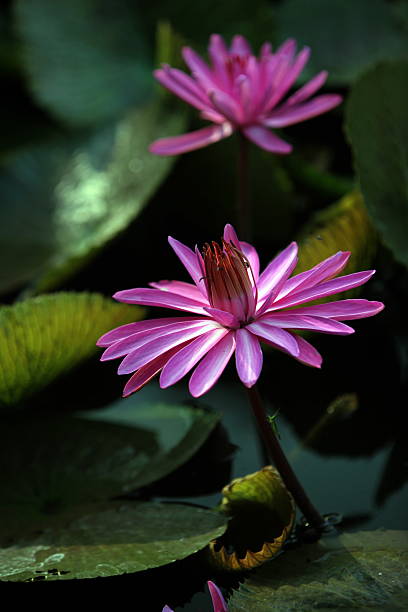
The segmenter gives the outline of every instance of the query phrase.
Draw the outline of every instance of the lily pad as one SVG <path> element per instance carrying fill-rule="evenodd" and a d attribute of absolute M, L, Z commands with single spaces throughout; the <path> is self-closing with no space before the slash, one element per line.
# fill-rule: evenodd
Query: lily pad
<path fill-rule="evenodd" d="M 130 0 L 123 0 L 119 3 L 109 0 L 59 0 L 57 4 L 51 0 L 18 0 L 15 4 L 15 20 L 18 33 L 23 45 L 23 62 L 34 97 L 57 117 L 75 125 L 88 126 L 110 119 L 131 105 L 143 103 L 152 91 L 151 59 L 143 28 L 136 4 Z"/>
<path fill-rule="evenodd" d="M 369 214 L 387 246 L 391 249 L 398 260 L 408 265 L 408 245 L 407 241 L 408 221 L 408 174 L 407 170 L 408 148 L 408 119 L 406 110 L 408 106 L 408 61 L 383 62 L 365 73 L 356 83 L 349 98 L 346 126 L 353 150 L 356 168 Z"/>
<path fill-rule="evenodd" d="M 229 611 L 234 612 L 250 611 L 255 612 L 308 610 L 406 610 L 408 605 L 408 532 L 378 530 L 378 531 L 347 534 L 336 537 L 325 538 L 319 542 L 286 552 L 277 560 L 266 564 L 249 578 L 233 595 L 229 602 Z"/>
<path fill-rule="evenodd" d="M 254 568 L 269 560 L 279 552 L 290 533 L 294 523 L 295 515 L 295 509 L 293 500 L 283 483 L 276 469 L 271 466 L 267 466 L 258 472 L 234 480 L 223 489 L 223 498 L 221 503 L 220 510 L 231 518 L 228 528 L 223 536 L 210 543 L 207 551 L 207 557 L 211 564 L 219 570 L 227 570 L 240 571 Z"/>
<path fill-rule="evenodd" d="M 62 292 L 28 299 L 11 306 L 0 307 L 0 403 L 8 405 L 15 404 L 48 384 L 56 378 L 96 352 L 95 342 L 107 329 L 133 321 L 142 315 L 142 309 L 115 303 L 99 294 Z"/>
<path fill-rule="evenodd" d="M 146 106 L 130 111 L 121 120 L 104 126 L 91 133 L 78 132 L 21 150 L 5 161 L 0 174 L 0 190 L 2 201 L 0 212 L 0 257 L 3 263 L 0 276 L 0 292 L 11 291 L 30 281 L 37 292 L 50 291 L 97 253 L 105 244 L 128 226 L 134 220 L 165 177 L 174 163 L 174 158 L 156 156 L 147 152 L 148 145 L 157 138 L 183 131 L 185 118 L 182 112 L 175 112 L 162 101 L 157 100 Z"/>
<path fill-rule="evenodd" d="M 312 50 L 311 60 L 302 74 L 302 79 L 308 79 L 320 70 L 329 70 L 329 83 L 347 84 L 354 79 L 373 62 L 402 55 L 408 51 L 406 36 L 393 11 L 392 5 L 384 0 L 355 0 L 349 3 L 342 0 L 286 0 L 276 9 L 275 16 L 280 40 L 290 37 L 295 38 L 300 45 L 309 45 Z"/>
<path fill-rule="evenodd" d="M 31 581 L 37 579 L 58 580 L 103 577 L 136 572 L 164 565 L 186 557 L 202 549 L 212 539 L 221 535 L 226 528 L 226 519 L 213 511 L 175 504 L 143 503 L 133 502 L 96 508 L 55 529 L 49 528 L 33 539 L 19 542 L 16 546 L 0 549 L 0 581 Z"/>

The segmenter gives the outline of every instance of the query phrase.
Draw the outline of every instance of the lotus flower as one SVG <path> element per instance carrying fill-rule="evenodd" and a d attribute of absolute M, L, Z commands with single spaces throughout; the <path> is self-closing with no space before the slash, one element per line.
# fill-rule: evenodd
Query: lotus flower
<path fill-rule="evenodd" d="M 165 388 L 176 383 L 194 368 L 189 384 L 190 393 L 195 397 L 203 395 L 216 383 L 234 353 L 239 379 L 248 387 L 253 386 L 261 373 L 263 357 L 261 347 L 262 342 L 288 354 L 304 364 L 319 368 L 322 361 L 321 355 L 307 340 L 296 334 L 294 330 L 307 330 L 338 335 L 350 335 L 354 330 L 341 321 L 370 317 L 383 309 L 383 303 L 361 299 L 349 299 L 305 306 L 305 304 L 362 285 L 374 274 L 374 270 L 364 271 L 334 278 L 346 266 L 350 253 L 340 251 L 309 270 L 291 277 L 297 262 L 297 244 L 293 242 L 275 257 L 260 275 L 258 254 L 253 246 L 239 240 L 233 227 L 227 223 L 221 243 L 206 244 L 200 253 L 196 246 L 195 252 L 170 236 L 169 243 L 191 276 L 193 283 L 181 281 L 163 281 L 150 283 L 151 288 L 137 288 L 117 292 L 113 297 L 119 301 L 134 304 L 163 307 L 188 312 L 190 316 L 158 318 L 126 324 L 103 335 L 96 344 L 106 348 L 102 356 L 103 361 L 125 356 L 118 370 L 119 375 L 133 373 L 122 393 L 127 396 L 138 390 L 160 372 L 160 387 Z"/>
<path fill-rule="evenodd" d="M 191 133 L 158 140 L 150 145 L 149 150 L 157 155 L 173 155 L 204 147 L 229 136 L 236 130 L 240 131 L 245 137 L 267 151 L 279 154 L 291 153 L 292 147 L 268 129 L 285 127 L 311 118 L 326 112 L 338 105 L 342 99 L 338 94 L 326 94 L 312 97 L 325 83 L 328 73 L 323 70 L 294 93 L 285 98 L 302 71 L 310 56 L 310 49 L 306 46 L 296 56 L 296 42 L 290 38 L 273 53 L 270 43 L 264 43 L 258 58 L 254 55 L 249 44 L 244 37 L 236 34 L 229 49 L 220 35 L 214 33 L 210 39 L 209 50 L 210 66 L 190 47 L 183 47 L 183 59 L 191 71 L 191 76 L 166 64 L 154 72 L 156 79 L 170 91 L 200 111 L 200 115 L 203 119 L 211 121 L 212 125 Z"/>
<path fill-rule="evenodd" d="M 213 612 L 228 612 L 228 609 L 224 599 L 219 588 L 212 582 L 208 581 L 207 583 L 210 593 L 213 605 Z M 161 612 L 174 612 L 170 607 L 166 605 Z"/>

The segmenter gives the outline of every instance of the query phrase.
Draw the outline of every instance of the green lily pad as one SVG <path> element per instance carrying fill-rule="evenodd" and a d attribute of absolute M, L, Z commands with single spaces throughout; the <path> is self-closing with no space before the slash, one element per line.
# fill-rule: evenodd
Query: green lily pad
<path fill-rule="evenodd" d="M 173 111 L 162 102 L 157 100 L 149 105 L 129 112 L 123 119 L 100 128 L 95 132 L 73 134 L 22 150 L 6 160 L 0 173 L 0 190 L 2 201 L 0 212 L 0 257 L 3 263 L 0 275 L 0 292 L 11 291 L 31 280 L 37 292 L 48 291 L 56 286 L 90 259 L 110 240 L 127 227 L 139 213 L 165 177 L 174 163 L 174 157 L 162 157 L 150 154 L 146 148 L 156 138 L 183 131 L 185 119 L 182 113 Z"/>
<path fill-rule="evenodd" d="M 391 249 L 398 260 L 408 265 L 408 244 L 407 240 L 408 218 L 408 174 L 407 170 L 408 148 L 408 118 L 406 110 L 408 106 L 408 61 L 396 61 L 381 64 L 365 73 L 356 83 L 351 93 L 347 110 L 346 126 L 353 150 L 356 168 L 358 173 L 362 190 L 369 214 L 387 246 Z"/>
<path fill-rule="evenodd" d="M 135 395 L 124 400 L 120 400 L 107 409 L 85 413 L 86 418 L 103 422 L 110 422 L 127 424 L 153 433 L 156 437 L 159 447 L 154 457 L 150 457 L 146 464 L 137 476 L 137 487 L 146 486 L 166 476 L 188 461 L 202 445 L 220 419 L 219 415 L 204 409 L 185 405 L 177 405 L 157 404 L 140 406 Z"/>
<path fill-rule="evenodd" d="M 23 45 L 23 62 L 34 97 L 56 116 L 74 125 L 89 126 L 110 119 L 131 105 L 143 103 L 152 92 L 151 57 L 144 35 L 144 31 L 135 2 L 126 0 L 116 3 L 109 0 L 59 0 L 57 4 L 51 0 L 18 0 L 15 4 L 15 19 L 18 33 Z"/>
<path fill-rule="evenodd" d="M 50 383 L 59 375 L 75 366 L 96 352 L 95 341 L 108 329 L 133 321 L 142 315 L 142 309 L 119 304 L 98 294 L 62 292 L 28 299 L 11 306 L 0 307 L 0 403 L 7 405 L 15 404 Z"/>
<path fill-rule="evenodd" d="M 408 52 L 406 36 L 401 27 L 391 5 L 384 0 L 355 0 L 349 3 L 342 0 L 284 0 L 275 12 L 279 41 L 289 37 L 296 39 L 300 45 L 311 46 L 312 54 L 311 58 L 302 74 L 302 81 L 310 78 L 320 70 L 329 70 L 329 83 L 345 85 L 354 79 L 371 64 L 379 60 L 396 57 Z"/>
<path fill-rule="evenodd" d="M 227 520 L 213 511 L 175 504 L 143 503 L 134 503 L 106 505 L 87 512 L 55 529 L 49 528 L 33 539 L 19 542 L 16 546 L 0 549 L 0 581 L 30 581 L 38 579 L 57 580 L 103 577 L 136 572 L 164 565 L 186 557 L 204 548 L 210 540 L 222 534 L 225 529 Z"/>
<path fill-rule="evenodd" d="M 211 542 L 206 552 L 209 563 L 218 570 L 240 571 L 254 568 L 269 560 L 281 550 L 293 527 L 295 516 L 295 507 L 292 497 L 283 483 L 277 470 L 271 466 L 266 466 L 260 471 L 235 479 L 223 489 L 223 497 L 220 508 L 222 512 L 231 517 L 229 525 L 225 533 L 221 537 Z"/>
<path fill-rule="evenodd" d="M 300 548 L 288 551 L 278 559 L 266 564 L 249 578 L 233 595 L 228 603 L 230 612 L 266 612 L 274 610 L 281 612 L 291 612 L 295 610 L 406 610 L 408 605 L 408 532 L 379 530 L 371 532 L 361 532 L 326 538 L 315 544 L 305 545 Z"/>

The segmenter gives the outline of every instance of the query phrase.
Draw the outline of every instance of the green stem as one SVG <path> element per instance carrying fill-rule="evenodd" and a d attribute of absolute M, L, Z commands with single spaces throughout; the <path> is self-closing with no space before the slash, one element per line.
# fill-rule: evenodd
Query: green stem
<path fill-rule="evenodd" d="M 239 144 L 237 168 L 237 184 L 236 211 L 238 235 L 243 239 L 248 241 L 252 240 L 252 222 L 249 197 L 249 141 L 238 131 Z"/>
<path fill-rule="evenodd" d="M 311 502 L 289 463 L 271 426 L 267 418 L 261 398 L 257 388 L 254 386 L 247 390 L 253 413 L 256 419 L 259 431 L 267 450 L 270 459 L 277 469 L 280 474 L 282 479 L 308 523 L 319 531 L 322 531 L 325 526 L 325 520 L 320 514 Z"/>

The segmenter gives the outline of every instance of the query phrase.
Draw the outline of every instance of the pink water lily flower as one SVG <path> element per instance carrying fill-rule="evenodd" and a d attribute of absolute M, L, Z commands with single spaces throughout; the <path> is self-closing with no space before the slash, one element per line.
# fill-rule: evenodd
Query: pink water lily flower
<path fill-rule="evenodd" d="M 220 590 L 213 582 L 209 581 L 207 583 L 210 593 L 212 601 L 213 607 L 213 612 L 228 612 L 228 608 Z M 166 605 L 161 612 L 174 612 L 170 607 Z"/>
<path fill-rule="evenodd" d="M 349 335 L 355 331 L 341 321 L 373 316 L 383 309 L 383 303 L 361 299 L 349 299 L 308 306 L 304 304 L 365 284 L 374 273 L 374 269 L 334 278 L 346 266 L 350 252 L 338 252 L 309 270 L 290 277 L 297 263 L 297 244 L 293 242 L 275 257 L 260 275 L 258 254 L 253 246 L 239 240 L 233 227 L 227 223 L 221 245 L 214 242 L 194 251 L 170 236 L 169 243 L 191 276 L 193 283 L 181 281 L 163 281 L 150 283 L 151 288 L 137 288 L 117 292 L 113 297 L 121 302 L 160 307 L 189 312 L 190 316 L 158 318 L 126 324 L 103 335 L 96 344 L 105 348 L 101 361 L 124 357 L 118 369 L 119 374 L 133 374 L 125 386 L 123 395 L 127 396 L 138 390 L 160 372 L 160 387 L 165 388 L 176 383 L 194 368 L 188 388 L 194 397 L 203 396 L 216 382 L 234 353 L 239 378 L 248 387 L 253 386 L 260 375 L 263 360 L 261 342 L 283 351 L 304 364 L 319 368 L 322 361 L 320 354 L 307 340 L 296 334 L 296 330 L 307 330 L 338 335 Z"/>
<path fill-rule="evenodd" d="M 342 97 L 336 94 L 325 94 L 312 97 L 324 84 L 328 73 L 323 70 L 294 93 L 286 97 L 309 59 L 310 49 L 306 46 L 296 55 L 296 40 L 288 39 L 273 53 L 270 43 L 264 43 L 257 58 L 254 54 L 248 42 L 243 36 L 235 35 L 229 50 L 220 34 L 212 34 L 208 50 L 210 61 L 210 66 L 191 48 L 183 47 L 183 59 L 191 71 L 191 76 L 166 64 L 154 72 L 156 79 L 170 91 L 200 111 L 201 118 L 211 121 L 212 125 L 188 134 L 157 140 L 148 147 L 151 152 L 160 155 L 174 155 L 207 146 L 229 136 L 236 130 L 240 131 L 245 137 L 267 151 L 279 154 L 291 153 L 293 147 L 268 129 L 285 127 L 311 118 L 326 112 L 341 103 Z"/>

